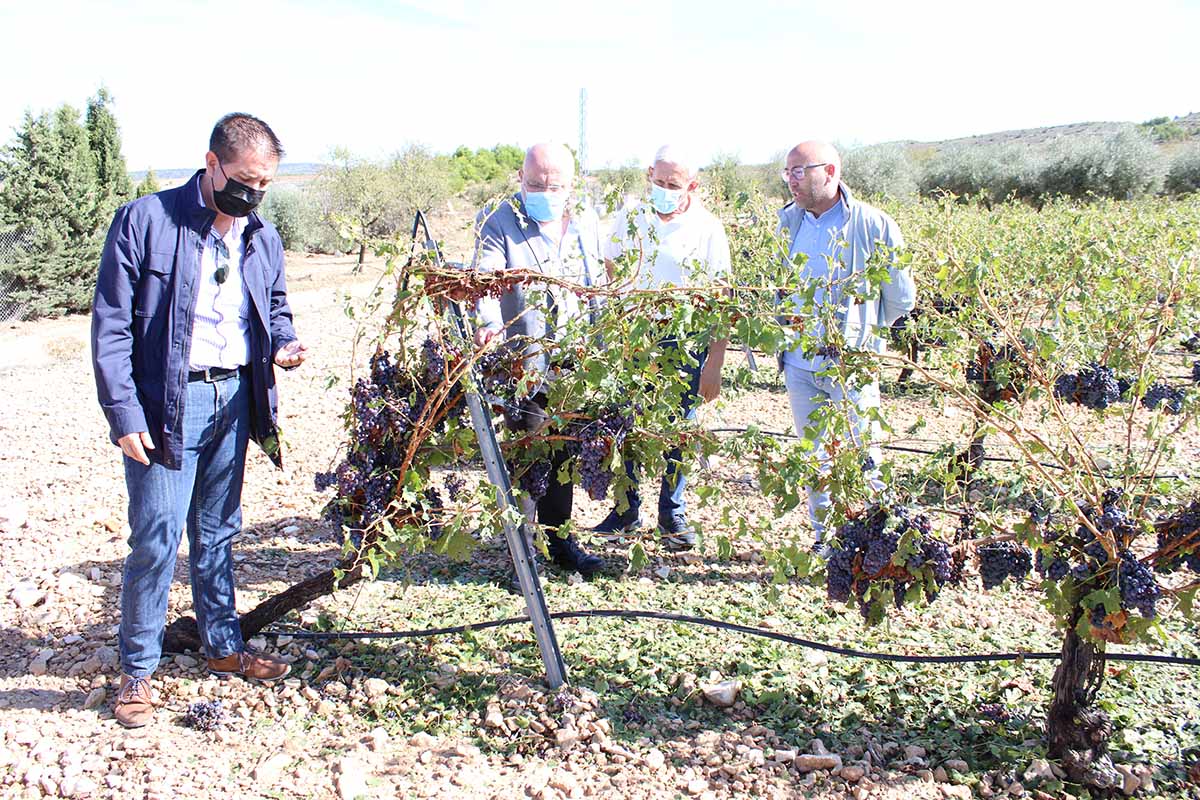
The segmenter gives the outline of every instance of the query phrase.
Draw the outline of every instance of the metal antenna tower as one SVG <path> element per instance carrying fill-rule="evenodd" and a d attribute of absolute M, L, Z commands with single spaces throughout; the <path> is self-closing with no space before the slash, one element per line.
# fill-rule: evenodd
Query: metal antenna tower
<path fill-rule="evenodd" d="M 586 88 L 581 88 L 579 95 L 579 126 L 578 149 L 578 157 L 580 168 L 582 174 L 587 174 L 587 167 L 588 163 L 587 156 L 587 111 L 588 93 Z"/>

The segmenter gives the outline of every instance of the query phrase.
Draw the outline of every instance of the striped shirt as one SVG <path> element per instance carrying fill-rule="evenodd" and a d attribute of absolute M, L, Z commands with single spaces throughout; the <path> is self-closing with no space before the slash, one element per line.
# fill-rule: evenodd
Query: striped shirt
<path fill-rule="evenodd" d="M 212 227 L 201 251 L 197 298 L 194 312 L 189 364 L 190 369 L 197 370 L 210 367 L 233 368 L 247 364 L 249 356 L 249 331 L 250 297 L 245 287 L 241 268 L 244 255 L 243 233 L 246 225 L 245 218 L 235 218 L 229 230 L 223 237 Z M 218 283 L 218 270 L 224 264 L 226 270 L 222 280 Z M 200 185 L 197 179 L 197 193 Z"/>

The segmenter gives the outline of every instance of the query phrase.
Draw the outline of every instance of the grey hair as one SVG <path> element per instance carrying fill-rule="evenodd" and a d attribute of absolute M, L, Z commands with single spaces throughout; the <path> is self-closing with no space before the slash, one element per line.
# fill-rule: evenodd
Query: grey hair
<path fill-rule="evenodd" d="M 663 144 L 655 153 L 651 166 L 661 162 L 672 164 L 686 168 L 689 178 L 695 177 L 699 172 L 700 164 L 693 153 L 673 144 Z"/>

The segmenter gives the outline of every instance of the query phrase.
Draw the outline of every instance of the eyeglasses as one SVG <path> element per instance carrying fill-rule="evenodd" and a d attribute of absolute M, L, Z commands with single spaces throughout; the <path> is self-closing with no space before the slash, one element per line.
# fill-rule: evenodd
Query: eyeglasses
<path fill-rule="evenodd" d="M 813 169 L 819 167 L 827 166 L 829 162 L 823 162 L 821 163 L 794 166 L 796 167 L 786 168 L 780 173 L 781 177 L 785 182 L 791 180 L 802 180 L 807 170 Z"/>
<path fill-rule="evenodd" d="M 566 187 L 558 185 L 547 185 L 531 182 L 525 183 L 525 189 L 531 192 L 540 193 L 545 192 L 555 194 L 566 192 Z"/>

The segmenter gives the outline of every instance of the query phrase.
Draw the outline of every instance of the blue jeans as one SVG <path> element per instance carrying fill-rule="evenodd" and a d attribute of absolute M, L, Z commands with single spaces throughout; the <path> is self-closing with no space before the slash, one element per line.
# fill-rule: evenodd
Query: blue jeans
<path fill-rule="evenodd" d="M 880 406 L 880 393 L 878 381 L 854 390 L 845 386 L 834 376 L 826 376 L 789 365 L 784 365 L 784 377 L 797 435 L 804 436 L 806 428 L 811 425 L 810 414 L 826 404 L 849 400 L 855 408 L 851 413 L 851 422 L 855 427 L 861 443 L 868 443 L 875 437 L 871 422 L 864 412 Z M 810 519 L 818 543 L 824 539 L 824 518 L 833 501 L 827 491 L 816 491 L 808 489 Z M 816 432 L 818 458 L 824 459 L 824 430 Z M 869 447 L 868 453 L 877 467 L 881 462 L 881 451 L 876 447 Z M 871 487 L 877 491 L 883 489 L 877 470 L 870 475 Z"/>
<path fill-rule="evenodd" d="M 149 676 L 156 668 L 160 658 L 169 593 L 182 532 L 186 526 L 188 536 L 190 583 L 200 637 L 208 658 L 221 658 L 244 649 L 236 608 L 232 556 L 232 538 L 242 529 L 241 495 L 250 422 L 250 379 L 234 377 L 216 382 L 189 382 L 183 416 L 183 467 L 175 471 L 153 462 L 148 467 L 125 456 L 124 467 L 129 498 L 130 552 L 125 561 L 121 595 L 120 652 L 123 672 L 132 676 Z"/>
<path fill-rule="evenodd" d="M 658 505 L 658 523 L 663 524 L 668 523 L 675 517 L 684 517 L 686 513 L 685 492 L 688 478 L 681 468 L 683 454 L 680 448 L 673 448 L 665 454 L 666 467 L 660 486 Z M 684 364 L 679 367 L 688 382 L 687 390 L 682 395 L 679 416 L 688 421 L 695 420 L 698 403 L 700 376 L 707 358 L 707 348 L 691 354 L 696 363 L 692 365 Z M 628 510 L 619 513 L 623 519 L 633 520 L 638 517 L 640 509 L 640 498 L 635 461 L 626 459 L 625 464 L 626 474 L 632 482 L 626 493 Z M 679 343 L 672 338 L 662 342 L 667 351 L 679 349 Z"/>

